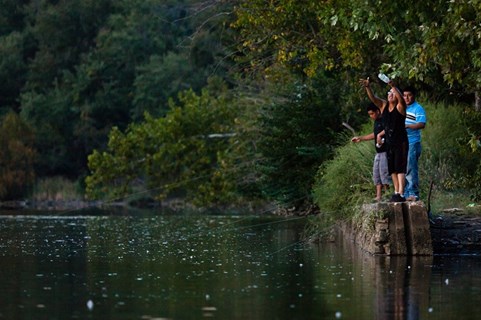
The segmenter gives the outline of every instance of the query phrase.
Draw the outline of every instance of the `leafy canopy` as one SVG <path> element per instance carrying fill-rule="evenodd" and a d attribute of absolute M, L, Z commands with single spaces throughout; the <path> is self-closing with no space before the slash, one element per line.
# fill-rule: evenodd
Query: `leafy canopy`
<path fill-rule="evenodd" d="M 130 125 L 124 134 L 117 127 L 112 130 L 109 136 L 108 150 L 104 152 L 95 151 L 89 157 L 89 167 L 92 173 L 87 178 L 87 192 L 91 197 L 104 196 L 126 196 L 138 190 L 161 199 L 178 196 L 184 196 L 198 205 L 216 204 L 227 202 L 222 196 L 232 187 L 219 172 L 219 158 L 229 147 L 228 139 L 231 135 L 235 112 L 232 101 L 224 85 L 212 81 L 209 89 L 204 89 L 199 96 L 191 90 L 186 91 L 179 94 L 180 105 L 176 105 L 170 100 L 170 109 L 165 117 L 155 118 L 147 114 L 144 122 Z"/>
<path fill-rule="evenodd" d="M 352 71 L 377 73 L 380 68 L 394 76 L 407 80 L 422 82 L 436 88 L 444 86 L 466 93 L 478 91 L 481 86 L 481 57 L 480 53 L 481 23 L 481 1 L 413 1 L 392 2 L 388 5 L 381 1 L 349 0 L 320 1 L 312 0 L 301 1 L 285 0 L 273 1 L 243 0 L 236 9 L 237 19 L 233 26 L 239 29 L 242 41 L 242 49 L 253 67 L 268 71 L 271 66 L 279 62 L 302 70 L 309 76 L 313 76 L 318 68 L 331 69 L 335 68 L 348 74 Z"/>

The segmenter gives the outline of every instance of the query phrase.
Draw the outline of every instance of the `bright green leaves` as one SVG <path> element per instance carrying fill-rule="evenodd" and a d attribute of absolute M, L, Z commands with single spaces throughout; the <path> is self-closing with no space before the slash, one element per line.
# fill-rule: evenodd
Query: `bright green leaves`
<path fill-rule="evenodd" d="M 240 31 L 245 52 L 252 60 L 255 68 L 265 69 L 276 63 L 299 68 L 312 78 L 320 68 L 330 70 L 351 71 L 376 73 L 384 62 L 391 64 L 389 74 L 409 81 L 413 80 L 439 86 L 441 82 L 460 91 L 471 93 L 481 88 L 479 61 L 481 33 L 481 6 L 479 1 L 410 1 L 385 3 L 381 1 L 349 0 L 321 1 L 307 0 L 294 3 L 288 0 L 280 0 L 275 2 L 255 1 L 242 1 L 237 10 L 238 19 L 235 25 Z"/>
<path fill-rule="evenodd" d="M 143 123 L 130 125 L 126 132 L 122 134 L 117 128 L 111 131 L 107 152 L 101 153 L 96 151 L 89 158 L 90 175 L 87 179 L 87 191 L 91 197 L 106 195 L 111 197 L 127 196 L 133 192 L 141 190 L 160 199 L 164 199 L 168 197 L 183 196 L 198 205 L 221 203 L 226 200 L 222 197 L 230 186 L 219 171 L 219 158 L 228 147 L 235 114 L 231 99 L 227 94 L 226 89 L 219 86 L 220 90 L 204 91 L 198 96 L 192 90 L 179 94 L 179 106 L 172 104 L 170 110 L 164 118 L 154 118 L 148 115 Z"/>
<path fill-rule="evenodd" d="M 242 1 L 236 11 L 238 18 L 234 26 L 239 29 L 243 42 L 243 47 L 249 51 L 245 53 L 253 59 L 255 68 L 264 69 L 275 63 L 279 63 L 302 70 L 309 76 L 314 76 L 319 68 L 330 70 L 342 67 L 359 67 L 364 61 L 362 51 L 364 47 L 358 40 L 360 34 L 353 33 L 350 26 L 357 29 L 360 22 L 356 22 L 355 18 L 348 1 L 295 1 L 284 0 L 275 2 L 255 1 Z"/>

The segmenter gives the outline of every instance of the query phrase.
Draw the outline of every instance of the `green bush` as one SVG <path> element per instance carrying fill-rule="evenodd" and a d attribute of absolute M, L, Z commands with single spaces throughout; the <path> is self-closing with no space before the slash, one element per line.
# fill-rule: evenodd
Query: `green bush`
<path fill-rule="evenodd" d="M 423 151 L 419 162 L 420 174 L 420 185 L 422 193 L 421 196 L 426 197 L 431 180 L 435 187 L 436 191 L 443 192 L 452 192 L 462 190 L 472 195 L 476 193 L 476 187 L 475 180 L 477 169 L 480 163 L 479 153 L 473 152 L 469 145 L 472 122 L 473 117 L 471 109 L 458 105 L 452 105 L 428 103 L 422 105 L 424 106 L 427 114 L 428 120 L 426 127 L 423 131 L 422 138 Z"/>
<path fill-rule="evenodd" d="M 199 96 L 190 89 L 179 94 L 179 106 L 171 101 L 169 111 L 165 117 L 155 118 L 147 114 L 143 123 L 131 124 L 125 132 L 114 127 L 110 132 L 107 152 L 95 150 L 88 158 L 91 174 L 86 177 L 86 190 L 88 198 L 124 198 L 142 191 L 145 196 L 151 196 L 161 200 L 182 197 L 198 206 L 222 205 L 231 203 L 231 194 L 234 187 L 230 181 L 223 176 L 219 168 L 223 153 L 227 152 L 230 147 L 228 136 L 232 134 L 232 128 L 236 112 L 231 96 L 223 82 L 213 78 L 210 83 Z"/>
<path fill-rule="evenodd" d="M 358 205 L 375 197 L 375 187 L 372 181 L 372 166 L 375 152 L 374 143 L 373 141 L 355 144 L 350 142 L 351 137 L 346 134 L 342 134 L 341 139 L 347 142 L 336 150 L 334 158 L 324 163 L 320 168 L 316 177 L 313 189 L 313 198 L 315 202 L 323 212 L 340 219 L 350 216 Z M 372 130 L 372 123 L 364 127 L 363 132 L 368 133 Z"/>

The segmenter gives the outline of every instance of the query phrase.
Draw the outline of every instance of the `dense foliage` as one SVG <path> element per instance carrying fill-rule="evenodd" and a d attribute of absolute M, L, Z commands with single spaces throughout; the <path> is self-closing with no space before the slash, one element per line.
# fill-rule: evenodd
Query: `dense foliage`
<path fill-rule="evenodd" d="M 207 77 L 218 74 L 225 77 L 229 63 L 223 59 L 228 51 L 223 43 L 224 36 L 226 46 L 231 38 L 223 23 L 215 18 L 205 21 L 214 15 L 211 3 L 185 0 L 171 1 L 158 0 L 138 1 L 84 0 L 62 1 L 24 1 L 4 0 L 2 8 L 11 8 L 10 13 L 4 9 L 0 21 L 0 76 L 2 80 L 0 91 L 0 112 L 17 111 L 32 127 L 37 137 L 36 145 L 39 155 L 35 170 L 39 176 L 63 175 L 75 178 L 86 173 L 87 156 L 95 149 L 105 146 L 108 133 L 114 125 L 124 130 L 130 122 L 141 121 L 146 111 L 153 115 L 164 115 L 168 109 L 168 97 L 175 97 L 180 90 L 191 89 L 198 91 L 207 84 Z"/>
<path fill-rule="evenodd" d="M 352 0 L 318 1 L 313 0 L 303 1 L 282 0 L 278 1 L 246 0 L 241 2 L 237 9 L 238 19 L 235 26 L 239 27 L 246 53 L 256 62 L 255 67 L 267 70 L 274 64 L 279 63 L 299 67 L 311 76 L 319 68 L 334 69 L 345 72 L 353 69 L 363 73 L 374 74 L 381 68 L 392 76 L 430 86 L 434 93 L 441 95 L 451 92 L 459 94 L 472 94 L 478 92 L 481 86 L 480 69 L 481 1 L 406 1 L 387 4 L 381 1 Z"/>
<path fill-rule="evenodd" d="M 3 9 L 0 15 L 0 115 L 8 114 L 1 124 L 6 128 L 12 125 L 14 111 L 22 128 L 17 134 L 1 136 L 9 152 L 25 156 L 21 166 L 3 166 L 4 177 L 12 177 L 21 169 L 25 174 L 20 187 L 4 187 L 1 199 L 25 196 L 35 176 L 41 179 L 56 176 L 86 182 L 89 196 L 114 197 L 140 192 L 161 199 L 183 197 L 201 206 L 222 205 L 256 199 L 273 201 L 287 207 L 298 207 L 312 200 L 312 187 L 319 166 L 314 197 L 320 205 L 342 200 L 350 204 L 351 185 L 363 195 L 365 177 L 351 176 L 341 183 L 333 172 L 330 179 L 327 168 L 347 165 L 359 150 L 350 155 L 343 145 L 336 151 L 343 121 L 358 129 L 366 119 L 363 108 L 365 96 L 357 83 L 360 76 L 370 76 L 374 79 L 379 71 L 385 71 L 401 85 L 414 84 L 426 92 L 425 102 L 448 101 L 449 107 L 434 103 L 428 112 L 428 127 L 437 132 L 426 136 L 425 170 L 445 189 L 467 188 L 476 200 L 480 198 L 481 165 L 479 161 L 481 63 L 481 1 L 412 1 L 386 4 L 380 1 L 350 0 L 321 1 L 201 0 L 0 0 Z M 458 126 L 460 119 L 441 116 L 440 109 L 462 115 L 462 127 Z M 430 140 L 431 136 L 441 137 L 442 143 Z"/>
<path fill-rule="evenodd" d="M 92 173 L 87 179 L 87 190 L 91 197 L 102 196 L 109 199 L 122 198 L 137 193 L 143 193 L 147 197 L 152 195 L 160 199 L 172 197 L 185 197 L 197 205 L 219 205 L 227 203 L 233 199 L 225 198 L 232 186 L 229 180 L 224 179 L 220 171 L 220 159 L 229 147 L 228 139 L 231 135 L 235 112 L 232 101 L 225 86 L 213 84 L 199 95 L 190 90 L 179 94 L 180 105 L 176 105 L 171 100 L 170 109 L 165 117 L 157 118 L 147 115 L 144 122 L 130 125 L 124 134 L 115 126 L 109 136 L 108 150 L 103 152 L 95 151 L 89 158 L 89 166 Z"/>
<path fill-rule="evenodd" d="M 480 22 L 481 5 L 480 1 L 438 1 L 420 2 L 412 1 L 386 4 L 379 1 L 350 0 L 326 1 L 297 1 L 283 0 L 272 2 L 245 0 L 237 6 L 238 19 L 234 25 L 240 32 L 245 56 L 252 61 L 250 68 L 271 77 L 280 65 L 295 72 L 303 71 L 307 76 L 314 76 L 319 69 L 335 71 L 343 82 L 352 86 L 352 92 L 359 92 L 346 98 L 346 104 L 341 115 L 342 119 L 354 123 L 349 105 L 354 106 L 356 97 L 360 101 L 366 98 L 362 91 L 357 91 L 357 80 L 361 77 L 369 76 L 374 80 L 379 71 L 385 72 L 402 86 L 414 84 L 429 93 L 429 100 L 440 100 L 469 102 L 477 112 L 471 107 L 454 107 L 456 114 L 464 116 L 463 127 L 457 135 L 449 125 L 457 117 L 445 118 L 446 124 L 428 120 L 428 127 L 434 124 L 441 134 L 437 137 L 449 136 L 449 139 L 440 138 L 439 143 L 433 145 L 432 157 L 442 162 L 451 162 L 451 153 L 463 155 L 457 158 L 456 170 L 449 166 L 450 178 L 440 176 L 437 184 L 444 188 L 468 188 L 475 199 L 479 199 L 480 187 L 474 182 L 479 180 L 479 154 L 473 153 L 466 148 L 469 143 L 475 151 L 480 140 L 479 112 L 481 108 L 479 71 L 481 26 Z M 327 210 L 336 210 L 334 204 L 349 206 L 360 199 L 352 194 L 358 193 L 350 187 L 358 185 L 355 174 L 337 173 L 334 167 L 342 171 L 358 159 L 350 159 L 351 148 L 339 149 L 333 160 L 323 166 L 315 189 L 316 202 Z M 439 162 L 427 168 L 433 175 Z M 445 140 L 457 145 L 446 144 Z"/>
<path fill-rule="evenodd" d="M 335 132 L 339 131 L 341 124 L 339 119 L 342 91 L 337 85 L 336 79 L 328 76 L 319 76 L 311 81 L 297 82 L 280 90 L 278 99 L 269 104 L 262 107 L 258 125 L 261 131 L 258 146 L 259 152 L 262 156 L 258 164 L 258 169 L 261 173 L 259 181 L 263 192 L 269 199 L 274 199 L 284 206 L 298 208 L 307 203 L 311 203 L 310 193 L 316 172 L 320 164 L 331 156 L 335 140 Z"/>

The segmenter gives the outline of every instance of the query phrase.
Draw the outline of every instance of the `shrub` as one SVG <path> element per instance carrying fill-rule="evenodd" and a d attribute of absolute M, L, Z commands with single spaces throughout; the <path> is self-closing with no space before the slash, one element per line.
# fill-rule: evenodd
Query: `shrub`
<path fill-rule="evenodd" d="M 459 105 L 453 105 L 426 103 L 424 105 L 428 118 L 428 122 L 422 134 L 423 151 L 419 162 L 420 170 L 420 185 L 422 190 L 422 194 L 426 195 L 431 180 L 433 182 L 437 191 L 453 191 L 464 189 L 471 194 L 475 194 L 476 187 L 475 180 L 477 169 L 480 163 L 479 155 L 471 149 L 469 144 L 470 136 L 470 126 L 474 117 L 470 109 Z"/>
<path fill-rule="evenodd" d="M 324 163 L 320 168 L 317 174 L 313 189 L 313 197 L 314 201 L 319 207 L 321 211 L 337 218 L 342 218 L 350 216 L 353 212 L 353 208 L 357 207 L 361 203 L 367 200 L 375 197 L 375 188 L 372 181 L 372 167 L 375 151 L 374 142 L 359 143 L 355 144 L 350 142 L 351 137 L 346 134 L 342 134 L 341 139 L 347 142 L 336 150 L 334 158 Z M 363 132 L 369 133 L 372 128 L 372 123 L 364 127 Z"/>

